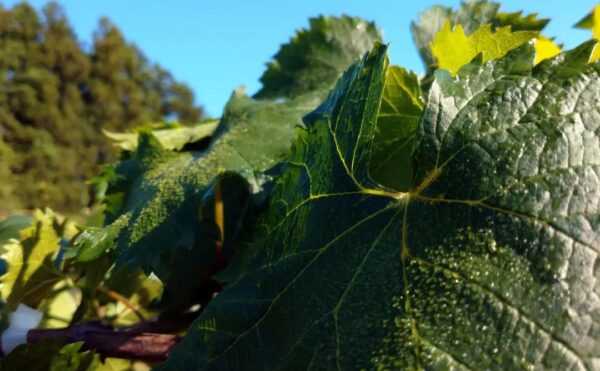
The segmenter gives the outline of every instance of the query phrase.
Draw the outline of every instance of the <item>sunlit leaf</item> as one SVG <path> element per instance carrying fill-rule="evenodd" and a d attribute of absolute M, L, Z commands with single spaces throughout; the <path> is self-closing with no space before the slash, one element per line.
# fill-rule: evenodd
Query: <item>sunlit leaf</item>
<path fill-rule="evenodd" d="M 171 150 L 180 150 L 187 144 L 196 142 L 213 134 L 218 124 L 218 120 L 185 127 L 181 126 L 173 128 L 164 128 L 151 131 L 164 148 Z M 137 146 L 139 133 L 116 133 L 104 130 L 104 134 L 113 141 L 115 145 L 126 151 L 133 151 Z"/>
<path fill-rule="evenodd" d="M 433 72 L 436 62 L 431 50 L 430 45 L 434 38 L 443 28 L 448 19 L 453 26 L 460 24 L 467 35 L 474 33 L 477 29 L 487 24 L 491 24 L 493 30 L 510 26 L 513 31 L 542 31 L 549 21 L 548 19 L 539 19 L 536 14 L 525 15 L 521 12 L 505 13 L 500 11 L 500 4 L 485 0 L 463 1 L 456 10 L 451 8 L 437 5 L 429 8 L 421 14 L 418 21 L 412 23 L 411 29 L 415 43 L 426 66 L 428 76 Z"/>
<path fill-rule="evenodd" d="M 477 55 L 481 54 L 483 62 L 502 57 L 509 51 L 525 43 L 538 35 L 536 31 L 520 31 L 512 32 L 509 26 L 497 30 L 493 32 L 490 24 L 482 26 L 469 36 L 465 35 L 462 25 L 458 25 L 453 28 L 450 21 L 448 19 L 441 31 L 435 36 L 431 45 L 432 52 L 436 59 L 439 68 L 447 70 L 454 76 L 460 68 L 473 60 Z"/>
<path fill-rule="evenodd" d="M 35 220 L 34 224 L 20 232 L 20 240 L 12 240 L 2 246 L 2 252 L 0 256 L 8 265 L 7 272 L 0 277 L 0 295 L 7 303 L 7 308 L 12 311 L 20 302 L 31 307 L 36 307 L 42 299 L 46 297 L 56 283 L 62 279 L 62 273 L 57 269 L 56 261 L 59 251 L 60 236 L 55 215 L 50 209 L 43 212 L 38 209 L 35 213 Z"/>
<path fill-rule="evenodd" d="M 552 40 L 542 36 L 538 36 L 535 41 L 536 56 L 534 64 L 538 64 L 544 60 L 554 57 L 562 52 L 562 49 L 557 45 Z"/>
<path fill-rule="evenodd" d="M 596 45 L 593 49 L 590 55 L 589 59 L 589 63 L 593 63 L 600 60 L 600 5 L 597 5 L 592 11 L 592 12 L 585 17 L 579 22 L 574 26 L 576 27 L 586 29 L 591 29 L 594 40 L 599 40 Z"/>

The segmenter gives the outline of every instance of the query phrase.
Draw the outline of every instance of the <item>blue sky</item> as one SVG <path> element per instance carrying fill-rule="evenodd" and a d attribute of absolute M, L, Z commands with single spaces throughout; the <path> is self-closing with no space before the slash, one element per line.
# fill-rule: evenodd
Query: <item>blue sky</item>
<path fill-rule="evenodd" d="M 280 44 L 285 43 L 297 29 L 307 26 L 309 17 L 321 14 L 333 15 L 348 14 L 374 21 L 384 32 L 384 40 L 391 43 L 390 52 L 391 61 L 420 73 L 423 68 L 412 41 L 409 28 L 410 22 L 416 19 L 419 12 L 434 4 L 457 6 L 460 0 L 426 0 L 422 1 L 390 0 L 215 0 L 64 0 L 59 2 L 64 6 L 72 26 L 81 40 L 89 45 L 100 16 L 107 16 L 119 27 L 128 39 L 138 45 L 151 60 L 159 63 L 173 73 L 175 77 L 189 84 L 195 92 L 197 101 L 204 106 L 209 115 L 218 117 L 232 91 L 239 85 L 245 85 L 251 94 L 260 87 L 259 78 L 264 70 L 265 64 L 278 49 Z M 553 19 L 544 33 L 570 48 L 589 38 L 589 32 L 572 29 L 572 25 L 589 12 L 598 0 L 500 0 L 503 10 L 510 11 L 522 10 Z M 29 3 L 38 8 L 47 2 L 43 0 L 30 0 Z M 19 1 L 0 1 L 7 7 Z"/>

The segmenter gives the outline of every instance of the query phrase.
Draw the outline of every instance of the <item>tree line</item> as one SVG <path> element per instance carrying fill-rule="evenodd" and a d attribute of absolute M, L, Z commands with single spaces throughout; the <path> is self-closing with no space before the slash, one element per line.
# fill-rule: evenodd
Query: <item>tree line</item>
<path fill-rule="evenodd" d="M 101 163 L 115 160 L 116 152 L 102 134 L 102 130 L 125 131 L 137 126 L 166 119 L 178 121 L 183 124 L 197 122 L 203 118 L 203 110 L 194 103 L 194 95 L 189 87 L 175 79 L 169 71 L 149 60 L 138 47 L 127 41 L 121 31 L 107 18 L 101 18 L 90 46 L 83 45 L 71 27 L 63 8 L 52 1 L 39 12 L 25 2 L 9 8 L 0 5 L 0 215 L 10 210 L 47 206 L 66 212 L 75 212 L 88 205 L 92 199 L 85 181 L 96 174 Z"/>

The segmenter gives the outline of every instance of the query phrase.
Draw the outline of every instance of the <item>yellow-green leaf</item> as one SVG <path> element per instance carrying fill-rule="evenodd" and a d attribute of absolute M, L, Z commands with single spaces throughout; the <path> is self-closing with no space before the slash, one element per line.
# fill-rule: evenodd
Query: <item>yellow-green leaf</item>
<path fill-rule="evenodd" d="M 591 55 L 590 53 L 589 63 L 593 63 L 599 60 L 600 60 L 600 41 L 598 44 L 597 42 L 593 49 Z"/>
<path fill-rule="evenodd" d="M 539 36 L 535 42 L 535 48 L 536 52 L 535 63 L 536 65 L 543 61 L 543 60 L 551 58 L 561 53 L 561 48 L 557 45 L 550 39 L 543 36 Z"/>
<path fill-rule="evenodd" d="M 61 280 L 62 276 L 55 266 L 56 257 L 59 251 L 60 236 L 57 230 L 59 227 L 54 213 L 50 210 L 42 211 L 36 209 L 35 216 L 36 222 L 32 226 L 22 230 L 20 241 L 12 240 L 2 246 L 1 259 L 5 260 L 8 266 L 6 273 L 0 277 L 0 297 L 7 302 L 8 310 L 16 308 L 17 304 L 22 303 L 32 307 L 37 307 L 41 300 L 47 296 L 57 282 Z"/>
<path fill-rule="evenodd" d="M 593 22 L 592 27 L 593 39 L 600 40 L 600 4 L 594 8 L 592 14 L 592 18 Z M 599 41 L 594 48 L 590 56 L 589 62 L 592 63 L 600 60 L 600 41 Z"/>
<path fill-rule="evenodd" d="M 171 150 L 179 150 L 189 143 L 193 143 L 213 134 L 218 124 L 218 121 L 212 121 L 210 122 L 202 123 L 194 126 L 186 127 L 162 128 L 157 130 L 153 130 L 152 133 L 158 140 L 164 148 Z M 103 130 L 105 136 L 112 140 L 114 145 L 126 151 L 133 151 L 138 145 L 139 132 L 127 133 L 119 133 Z"/>
<path fill-rule="evenodd" d="M 509 26 L 497 29 L 496 32 L 492 32 L 491 24 L 484 25 L 477 29 L 473 34 L 466 36 L 463 28 L 460 24 L 453 28 L 450 21 L 448 19 L 443 28 L 435 37 L 431 45 L 431 49 L 437 61 L 439 68 L 447 70 L 454 76 L 460 68 L 473 60 L 478 54 L 482 54 L 483 62 L 502 57 L 509 51 L 525 43 L 538 35 L 537 31 L 522 31 L 512 32 Z"/>
<path fill-rule="evenodd" d="M 592 11 L 592 12 L 585 17 L 579 22 L 574 26 L 578 28 L 591 29 L 594 40 L 599 40 L 593 49 L 590 55 L 589 59 L 589 63 L 593 63 L 600 60 L 600 5 L 597 5 Z"/>
<path fill-rule="evenodd" d="M 593 38 L 598 40 L 599 38 L 600 40 L 600 5 L 597 5 L 593 10 L 592 18 L 593 22 L 592 27 Z"/>
<path fill-rule="evenodd" d="M 68 326 L 77 308 L 81 302 L 82 297 L 81 290 L 74 286 L 73 282 L 69 279 L 64 279 L 54 286 L 52 291 L 47 298 L 42 301 L 39 308 L 44 314 L 40 327 L 43 328 L 62 328 Z"/>

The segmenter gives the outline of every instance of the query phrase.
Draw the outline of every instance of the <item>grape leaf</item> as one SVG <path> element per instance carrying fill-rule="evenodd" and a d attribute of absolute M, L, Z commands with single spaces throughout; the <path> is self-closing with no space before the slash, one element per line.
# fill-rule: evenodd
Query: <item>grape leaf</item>
<path fill-rule="evenodd" d="M 149 367 L 144 363 L 140 361 L 136 368 L 136 363 L 132 362 L 132 361 L 119 358 L 107 358 L 103 360 L 103 364 L 99 367 L 94 370 L 97 371 L 123 371 L 140 370 L 144 370 Z"/>
<path fill-rule="evenodd" d="M 590 14 L 585 17 L 574 26 L 578 28 L 588 29 L 592 30 L 593 38 L 596 40 L 600 40 L 600 5 L 596 5 Z M 600 60 L 600 41 L 598 41 L 593 51 L 590 56 L 589 60 L 590 64 L 599 60 Z"/>
<path fill-rule="evenodd" d="M 13 215 L 0 222 L 0 244 L 4 243 L 10 239 L 14 239 L 19 238 L 19 232 L 23 229 L 31 225 L 32 221 L 32 218 L 25 216 L 17 215 Z"/>
<path fill-rule="evenodd" d="M 491 24 L 493 29 L 511 26 L 512 31 L 541 31 L 550 20 L 544 19 L 538 19 L 536 13 L 525 16 L 521 12 L 511 13 L 499 12 L 500 4 L 484 0 L 477 1 L 463 2 L 458 10 L 441 6 L 433 6 L 421 14 L 418 22 L 412 22 L 411 27 L 414 41 L 425 64 L 428 74 L 432 73 L 436 62 L 430 48 L 431 43 L 444 26 L 447 20 L 450 20 L 452 26 L 461 25 L 465 33 L 469 35 L 473 33 L 483 25 Z"/>
<path fill-rule="evenodd" d="M 43 211 L 35 210 L 35 224 L 20 231 L 21 241 L 11 240 L 1 246 L 2 252 L 0 256 L 8 265 L 6 273 L 0 277 L 0 297 L 6 301 L 8 310 L 14 310 L 19 302 L 35 308 L 41 300 L 45 298 L 55 284 L 63 278 L 56 265 L 56 259 L 58 255 L 61 232 L 54 213 L 50 210 Z"/>
<path fill-rule="evenodd" d="M 414 138 L 417 127 L 424 105 L 418 80 L 415 74 L 407 71 L 397 66 L 392 66 L 387 71 L 387 76 L 382 100 L 378 115 L 374 138 L 373 152 L 371 156 L 370 173 L 374 180 L 387 187 L 398 190 L 407 190 L 412 183 L 412 172 L 410 156 L 414 143 Z"/>
<path fill-rule="evenodd" d="M 542 36 L 538 36 L 535 41 L 536 57 L 534 63 L 536 65 L 540 63 L 544 60 L 554 57 L 562 52 L 562 48 L 555 44 L 553 40 Z"/>
<path fill-rule="evenodd" d="M 501 28 L 503 27 L 510 26 L 514 30 L 541 31 L 549 23 L 549 19 L 538 19 L 536 13 L 530 14 L 525 16 L 521 11 L 511 13 L 499 12 L 495 14 L 493 20 L 490 22 L 494 25 L 492 26 Z"/>
<path fill-rule="evenodd" d="M 587 64 L 592 42 L 534 67 L 535 49 L 530 42 L 501 58 L 482 64 L 478 60 L 462 69 L 454 80 L 444 70 L 437 73 L 415 138 L 413 187 L 407 192 L 391 192 L 374 185 L 367 172 L 378 109 L 383 95 L 387 64 L 385 47 L 379 46 L 343 77 L 326 102 L 306 118 L 306 129 L 295 143 L 292 156 L 275 189 L 273 200 L 251 245 L 239 251 L 228 271 L 233 280 L 204 310 L 162 369 L 308 369 L 315 367 L 326 369 L 518 369 L 523 368 L 596 369 L 600 346 L 598 327 L 600 300 L 596 294 L 597 266 L 600 243 L 600 109 L 596 98 L 600 93 L 600 64 Z"/>
<path fill-rule="evenodd" d="M 69 280 L 63 280 L 54 286 L 52 292 L 42 301 L 37 309 L 45 315 L 38 327 L 43 328 L 63 328 L 69 325 L 76 310 L 81 300 L 81 291 Z"/>
<path fill-rule="evenodd" d="M 591 29 L 592 29 L 593 38 L 597 40 L 600 40 L 600 5 L 599 5 L 594 8 L 593 13 L 593 25 Z"/>
<path fill-rule="evenodd" d="M 595 20 L 595 14 L 598 8 L 600 8 L 600 4 L 599 6 L 594 7 L 591 12 L 579 21 L 574 27 L 582 29 L 587 29 L 592 30 L 595 28 L 595 24 L 597 23 Z"/>
<path fill-rule="evenodd" d="M 77 240 L 82 247 L 78 256 L 79 261 L 92 261 L 108 250 L 114 253 L 117 264 L 125 269 L 142 268 L 149 274 L 153 272 L 166 284 L 165 295 L 186 302 L 184 293 L 192 294 L 190 285 L 194 286 L 210 277 L 210 268 L 215 259 L 215 241 L 220 238 L 209 207 L 205 207 L 212 193 L 215 182 L 226 174 L 236 174 L 244 181 L 226 181 L 226 197 L 232 197 L 247 192 L 234 200 L 226 200 L 229 215 L 241 217 L 226 228 L 225 241 L 232 239 L 238 231 L 237 223 L 244 219 L 244 212 L 252 209 L 248 193 L 250 189 L 259 198 L 266 178 L 260 173 L 269 169 L 286 153 L 295 134 L 294 126 L 301 124 L 300 117 L 317 104 L 319 93 L 284 102 L 253 100 L 240 91 L 235 94 L 226 107 L 220 126 L 214 134 L 212 146 L 205 152 L 174 153 L 164 149 L 153 136 L 144 133 L 140 137 L 140 144 L 130 158 L 118 164 L 116 181 L 109 188 L 107 195 L 123 201 L 120 207 L 112 206 L 118 213 L 108 216 L 109 225 L 102 229 L 88 231 Z M 171 287 L 181 294 L 170 294 Z"/>
<path fill-rule="evenodd" d="M 121 270 L 116 274 L 111 274 L 108 280 L 104 283 L 104 287 L 118 293 L 125 298 L 131 304 L 138 309 L 145 318 L 152 318 L 156 313 L 152 311 L 153 303 L 161 298 L 162 290 L 162 283 L 154 277 L 149 277 L 139 271 Z M 109 319 L 112 326 L 118 327 L 137 323 L 141 320 L 133 311 L 121 302 L 116 302 L 109 300 L 103 307 L 105 313 L 105 320 Z M 113 299 L 108 297 L 105 299 Z"/>
<path fill-rule="evenodd" d="M 303 40 L 299 44 L 282 48 L 288 50 L 311 48 L 314 53 L 302 66 L 289 66 L 281 61 L 280 68 L 292 68 L 296 76 L 319 76 L 319 85 L 304 84 L 304 80 L 292 79 L 286 82 L 294 98 L 256 99 L 248 97 L 242 90 L 235 92 L 227 105 L 208 149 L 202 152 L 175 153 L 164 148 L 157 139 L 148 133 L 141 133 L 138 147 L 129 158 L 109 169 L 100 183 L 108 182 L 107 198 L 107 227 L 97 230 L 89 229 L 77 239 L 79 262 L 91 262 L 108 252 L 116 260 L 117 270 L 142 268 L 147 274 L 155 273 L 165 285 L 163 297 L 173 311 L 189 305 L 198 286 L 210 279 L 219 265 L 219 259 L 231 254 L 230 244 L 253 220 L 257 209 L 263 205 L 267 197 L 271 176 L 265 173 L 286 155 L 296 134 L 295 127 L 302 125 L 301 117 L 318 105 L 328 92 L 342 67 L 337 64 L 348 63 L 371 46 L 376 33 L 373 26 L 357 19 L 345 17 L 340 19 L 321 17 L 310 22 L 316 30 L 301 31 L 295 40 Z M 218 182 L 223 191 L 225 210 L 225 227 L 223 233 L 215 221 L 214 208 L 214 189 Z M 265 82 L 265 88 L 260 96 L 278 96 L 271 82 Z M 320 71 L 321 57 L 327 57 L 332 65 Z M 222 252 L 217 252 L 217 240 L 223 244 Z M 321 71 L 327 71 L 333 75 L 326 78 Z M 351 28 L 355 31 L 345 34 Z"/>
<path fill-rule="evenodd" d="M 466 36 L 462 26 L 459 24 L 453 28 L 450 21 L 448 19 L 441 30 L 434 38 L 431 44 L 431 50 L 437 62 L 439 68 L 448 70 L 453 77 L 460 68 L 468 63 L 481 53 L 483 62 L 502 57 L 509 51 L 521 45 L 537 36 L 537 32 L 533 31 L 522 31 L 512 32 L 509 26 L 499 29 L 492 33 L 491 24 L 484 25 L 468 36 Z"/>
<path fill-rule="evenodd" d="M 211 135 L 215 130 L 219 121 L 212 121 L 190 126 L 181 126 L 170 128 L 163 128 L 151 131 L 152 133 L 164 148 L 170 150 L 181 150 L 186 144 L 196 142 Z M 137 146 L 139 133 L 116 133 L 104 130 L 104 134 L 113 141 L 115 145 L 126 151 L 133 151 Z"/>
<path fill-rule="evenodd" d="M 339 18 L 321 16 L 309 20 L 311 28 L 299 30 L 289 43 L 285 44 L 268 64 L 267 69 L 260 80 L 263 86 L 256 96 L 263 98 L 288 97 L 295 97 L 315 90 L 330 89 L 347 67 L 372 47 L 374 42 L 381 40 L 381 35 L 373 23 L 368 23 L 361 19 L 344 16 Z"/>

